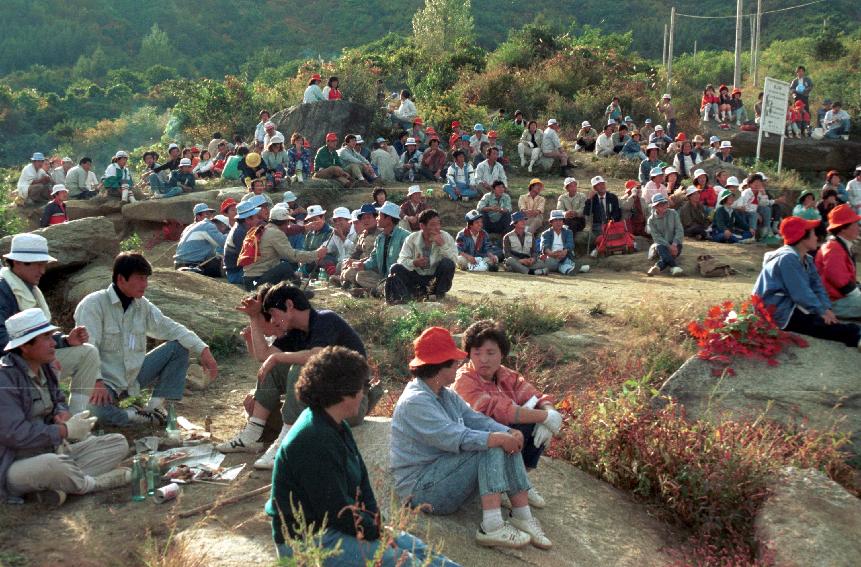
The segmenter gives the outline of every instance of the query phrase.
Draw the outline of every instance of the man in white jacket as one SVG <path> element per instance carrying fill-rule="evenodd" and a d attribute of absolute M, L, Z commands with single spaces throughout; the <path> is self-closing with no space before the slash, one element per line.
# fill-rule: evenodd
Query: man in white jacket
<path fill-rule="evenodd" d="M 596 140 L 595 151 L 596 156 L 601 157 L 610 157 L 614 156 L 614 144 L 612 138 L 614 127 L 612 123 L 607 123 L 603 131 Z"/>
<path fill-rule="evenodd" d="M 742 185 L 741 195 L 732 207 L 745 214 L 750 231 L 759 235 L 760 239 L 775 236 L 771 226 L 772 214 L 772 205 L 774 201 L 769 198 L 764 183 L 767 178 L 761 173 L 757 172 L 749 175 Z"/>
<path fill-rule="evenodd" d="M 543 158 L 550 160 L 550 167 L 555 159 L 559 159 L 563 176 L 565 176 L 569 158 L 567 154 L 563 149 L 558 133 L 560 127 L 556 118 L 550 118 L 547 123 L 547 128 L 544 130 L 542 138 L 542 150 Z"/>

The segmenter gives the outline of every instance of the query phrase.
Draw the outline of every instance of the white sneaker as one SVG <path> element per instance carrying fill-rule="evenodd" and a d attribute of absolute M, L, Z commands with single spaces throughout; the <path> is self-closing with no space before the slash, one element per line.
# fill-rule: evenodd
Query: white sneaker
<path fill-rule="evenodd" d="M 217 445 L 215 449 L 222 453 L 258 453 L 264 449 L 264 444 L 259 440 L 263 432 L 263 427 L 249 421 L 243 429 L 233 438 Z"/>
<path fill-rule="evenodd" d="M 528 501 L 529 505 L 533 508 L 542 509 L 546 507 L 546 502 L 543 496 L 539 493 L 535 487 L 533 487 L 528 490 Z"/>
<path fill-rule="evenodd" d="M 749 239 L 744 239 L 739 241 L 738 243 L 743 244 L 752 244 L 756 242 L 755 238 L 747 238 Z"/>
<path fill-rule="evenodd" d="M 598 253 L 597 248 L 596 248 L 592 250 L 589 255 L 593 258 L 597 258 L 598 257 Z"/>
<path fill-rule="evenodd" d="M 270 470 L 274 469 L 274 461 L 277 455 L 281 445 L 288 432 L 290 427 L 288 424 L 282 427 L 281 432 L 276 440 L 269 447 L 263 455 L 254 462 L 254 468 L 260 470 Z"/>
<path fill-rule="evenodd" d="M 581 265 L 579 269 L 579 272 L 582 273 L 588 273 L 590 270 L 590 266 L 588 265 Z"/>
<path fill-rule="evenodd" d="M 677 267 L 672 267 L 670 271 L 671 276 L 679 276 L 683 274 L 683 270 L 681 267 L 675 266 Z"/>
<path fill-rule="evenodd" d="M 657 265 L 653 265 L 653 266 L 649 268 L 647 272 L 647 276 L 651 277 L 661 272 L 661 268 Z"/>
<path fill-rule="evenodd" d="M 527 169 L 529 173 L 532 173 L 533 171 L 533 165 L 534 164 L 530 163 Z"/>
<path fill-rule="evenodd" d="M 512 517 L 509 521 L 513 527 L 528 535 L 533 546 L 544 550 L 552 548 L 552 542 L 547 538 L 539 521 L 534 516 L 529 520 L 520 520 Z"/>
<path fill-rule="evenodd" d="M 108 490 L 121 487 L 127 485 L 131 482 L 131 469 L 126 467 L 121 467 L 94 477 L 95 485 L 92 491 L 97 491 Z"/>
<path fill-rule="evenodd" d="M 505 522 L 502 527 L 491 532 L 486 532 L 480 527 L 476 532 L 476 542 L 480 545 L 488 547 L 501 547 L 517 549 L 522 548 L 529 544 L 531 540 L 531 535 L 522 531 L 515 527 L 510 522 Z"/>
<path fill-rule="evenodd" d="M 533 270 L 534 275 L 545 275 L 548 273 L 546 269 L 542 268 L 541 268 Z"/>

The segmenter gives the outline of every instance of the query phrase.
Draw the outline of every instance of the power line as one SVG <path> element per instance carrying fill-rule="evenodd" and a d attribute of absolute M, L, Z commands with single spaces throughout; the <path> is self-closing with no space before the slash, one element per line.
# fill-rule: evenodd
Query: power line
<path fill-rule="evenodd" d="M 766 11 L 763 11 L 762 14 L 767 14 L 787 11 L 825 2 L 826 0 L 813 0 L 815 1 L 808 2 L 804 4 L 783 8 Z M 717 16 L 707 16 L 677 13 L 676 16 L 697 19 L 735 19 L 737 15 Z M 744 14 L 743 17 L 755 16 L 755 13 Z"/>

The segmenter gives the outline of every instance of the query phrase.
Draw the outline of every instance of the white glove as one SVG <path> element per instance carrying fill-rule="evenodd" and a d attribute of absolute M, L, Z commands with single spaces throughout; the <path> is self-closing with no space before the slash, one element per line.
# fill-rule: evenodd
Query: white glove
<path fill-rule="evenodd" d="M 861 289 L 860 289 L 856 286 L 850 293 L 845 296 L 848 297 L 853 297 L 861 296 Z"/>
<path fill-rule="evenodd" d="M 549 442 L 553 435 L 552 431 L 544 424 L 535 424 L 533 431 L 533 443 L 536 448 L 543 446 L 546 446 Z"/>
<path fill-rule="evenodd" d="M 563 419 L 562 415 L 557 411 L 553 409 L 547 409 L 547 416 L 543 424 L 555 435 L 559 434 L 562 425 Z"/>
<path fill-rule="evenodd" d="M 84 439 L 89 435 L 97 420 L 97 417 L 89 417 L 90 413 L 88 409 L 70 417 L 65 423 L 67 431 L 67 440 L 72 441 L 79 441 Z"/>

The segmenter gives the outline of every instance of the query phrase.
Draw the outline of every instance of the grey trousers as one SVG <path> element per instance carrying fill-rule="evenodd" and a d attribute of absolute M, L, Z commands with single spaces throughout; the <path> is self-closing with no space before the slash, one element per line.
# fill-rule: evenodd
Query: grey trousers
<path fill-rule="evenodd" d="M 348 268 L 342 272 L 342 280 L 355 284 L 364 289 L 375 289 L 386 277 L 373 270 L 364 270 L 360 271 L 354 268 Z"/>
<path fill-rule="evenodd" d="M 129 452 L 129 446 L 123 434 L 110 434 L 102 436 L 91 436 L 81 442 L 70 444 L 65 443 L 54 453 L 48 453 L 14 461 L 8 471 L 6 481 L 10 494 L 17 496 L 44 490 L 59 490 L 71 494 L 83 494 L 91 490 L 94 485 L 91 477 L 106 473 L 116 468 Z"/>
<path fill-rule="evenodd" d="M 71 376 L 70 403 L 70 409 L 73 414 L 87 409 L 88 401 L 97 380 L 101 378 L 100 359 L 98 349 L 90 344 L 84 344 L 79 346 L 56 349 L 56 358 L 61 367 L 60 381 Z"/>
<path fill-rule="evenodd" d="M 545 264 L 542 260 L 537 260 L 530 266 L 526 266 L 521 263 L 518 258 L 512 257 L 505 257 L 504 264 L 508 271 L 524 274 L 528 274 L 530 270 L 542 269 L 546 268 Z"/>

